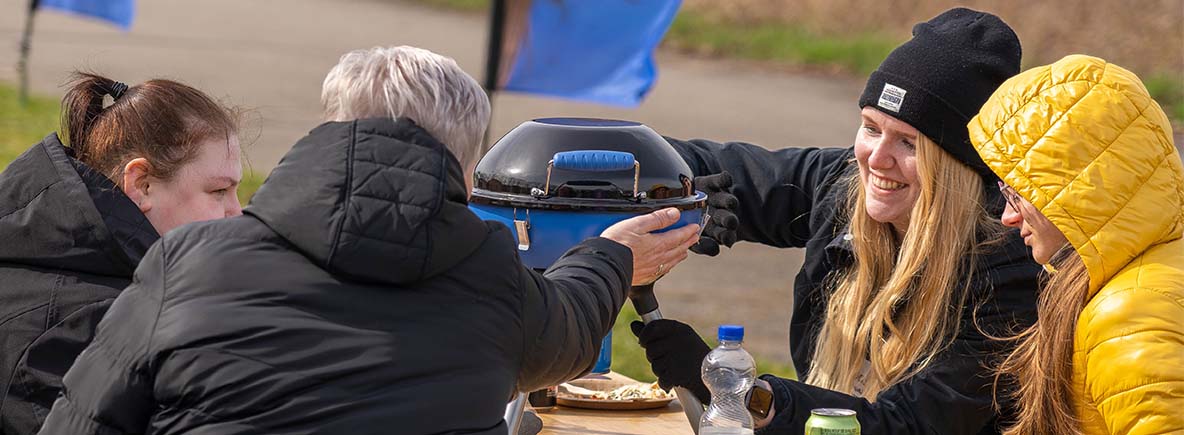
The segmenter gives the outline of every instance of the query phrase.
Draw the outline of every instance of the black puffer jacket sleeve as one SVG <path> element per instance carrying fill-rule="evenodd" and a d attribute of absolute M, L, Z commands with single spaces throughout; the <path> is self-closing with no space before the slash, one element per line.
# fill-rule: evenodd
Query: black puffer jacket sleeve
<path fill-rule="evenodd" d="M 855 410 L 864 434 L 977 434 L 992 416 L 991 379 L 985 376 L 979 364 L 985 363 L 981 346 L 964 341 L 955 343 L 941 359 L 915 376 L 882 392 L 875 402 L 796 381 L 765 375 L 761 376 L 773 386 L 776 411 L 775 419 L 759 434 L 800 434 L 813 408 L 840 408 Z"/>
<path fill-rule="evenodd" d="M 632 252 L 628 247 L 604 238 L 593 238 L 576 245 L 542 274 L 523 267 L 522 272 L 526 292 L 522 311 L 524 320 L 525 346 L 518 387 L 520 391 L 531 391 L 570 380 L 588 372 L 595 363 L 604 336 L 610 331 L 623 304 L 632 280 Z"/>
<path fill-rule="evenodd" d="M 149 366 L 153 333 L 163 302 L 165 261 L 162 241 L 150 249 L 137 269 L 133 283 L 118 296 L 104 318 L 99 324 L 95 339 L 79 356 L 64 378 L 62 393 L 56 401 L 39 433 L 43 435 L 122 434 L 144 434 L 155 405 L 152 376 Z"/>
<path fill-rule="evenodd" d="M 959 331 L 951 343 L 922 371 L 880 393 L 873 403 L 865 399 L 769 375 L 760 376 L 773 386 L 776 416 L 759 434 L 800 434 L 813 408 L 841 408 L 855 410 L 865 434 L 965 434 L 996 433 L 994 379 L 991 370 L 1011 348 L 1011 343 L 987 336 L 1007 336 L 1035 321 L 1034 301 L 1037 276 L 1034 263 L 1023 261 L 1022 241 L 1012 236 L 977 274 L 977 290 L 963 311 Z M 1012 402 L 1006 396 L 998 398 L 1000 407 L 1010 413 Z M 1000 392 L 1012 387 L 1000 384 Z"/>
<path fill-rule="evenodd" d="M 851 154 L 849 149 L 833 148 L 789 148 L 773 151 L 751 144 L 740 142 L 718 143 L 700 139 L 686 141 L 670 138 L 666 138 L 689 165 L 695 177 L 728 171 L 734 180 L 733 191 L 740 203 L 736 212 L 739 223 L 738 239 L 778 247 L 804 247 L 812 234 L 809 217 L 818 192 L 838 165 L 845 165 Z"/>

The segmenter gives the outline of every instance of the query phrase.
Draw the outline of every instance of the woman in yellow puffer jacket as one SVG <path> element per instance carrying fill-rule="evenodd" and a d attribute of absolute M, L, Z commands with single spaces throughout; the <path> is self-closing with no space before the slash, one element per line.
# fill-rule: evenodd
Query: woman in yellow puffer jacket
<path fill-rule="evenodd" d="M 1009 204 L 1003 216 L 1004 224 L 1019 228 L 1036 261 L 1045 265 L 1050 274 L 1039 299 L 1038 323 L 1016 337 L 1020 344 L 1000 367 L 1000 374 L 1017 378 L 1015 394 L 1022 408 L 1016 422 L 1005 433 L 1159 434 L 1184 432 L 1184 173 L 1167 117 L 1134 73 L 1094 57 L 1073 54 L 1051 65 L 1031 69 L 1003 83 L 969 125 L 970 137 L 986 164 L 1002 179 L 1000 186 Z"/>

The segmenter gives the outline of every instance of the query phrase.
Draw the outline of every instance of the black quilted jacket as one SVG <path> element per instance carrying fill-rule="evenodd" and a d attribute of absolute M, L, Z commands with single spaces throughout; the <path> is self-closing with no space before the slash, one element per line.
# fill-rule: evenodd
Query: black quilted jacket
<path fill-rule="evenodd" d="M 98 323 L 120 291 L 130 284 L 135 267 L 153 242 L 159 237 L 144 215 L 109 179 L 72 157 L 70 148 L 62 146 L 56 134 L 51 134 L 13 161 L 0 175 L 0 435 L 30 435 L 37 431 L 59 393 L 62 376 L 93 337 Z"/>
<path fill-rule="evenodd" d="M 631 282 L 631 250 L 606 239 L 592 239 L 575 247 L 543 275 L 522 267 L 508 227 L 481 221 L 467 209 L 461 166 L 446 148 L 409 120 L 376 119 L 321 125 L 294 146 L 264 184 L 241 217 L 189 225 L 170 232 L 145 255 L 132 284 L 116 300 L 93 342 L 65 376 L 64 389 L 40 433 L 50 434 L 505 434 L 504 408 L 515 389 L 530 390 L 576 377 L 590 369 Z"/>

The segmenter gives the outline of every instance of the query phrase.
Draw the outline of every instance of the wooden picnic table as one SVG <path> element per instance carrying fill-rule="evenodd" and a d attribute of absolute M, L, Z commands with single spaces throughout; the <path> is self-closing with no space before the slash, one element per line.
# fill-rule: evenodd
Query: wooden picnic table
<path fill-rule="evenodd" d="M 535 411 L 544 424 L 539 435 L 572 435 L 576 434 L 603 435 L 694 435 L 679 402 L 676 398 L 665 407 L 641 410 L 610 410 L 577 408 L 559 405 L 549 409 Z M 571 383 L 591 389 L 609 391 L 617 385 L 637 383 L 638 381 L 616 372 L 611 372 L 606 374 L 590 375 Z"/>
<path fill-rule="evenodd" d="M 548 411 L 538 411 L 537 414 L 543 422 L 543 428 L 539 435 L 572 435 L 576 434 L 601 435 L 693 435 L 693 431 L 686 418 L 678 401 L 674 400 L 668 407 L 646 410 L 588 410 L 557 406 Z"/>

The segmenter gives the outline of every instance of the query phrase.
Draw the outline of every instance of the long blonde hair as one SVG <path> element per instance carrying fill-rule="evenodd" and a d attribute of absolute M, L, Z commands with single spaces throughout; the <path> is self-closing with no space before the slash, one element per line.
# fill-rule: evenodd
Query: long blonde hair
<path fill-rule="evenodd" d="M 827 304 L 825 321 L 818 335 L 807 382 L 814 385 L 875 400 L 880 392 L 925 368 L 956 334 L 959 324 L 958 314 L 967 300 L 966 289 L 980 235 L 1001 233 L 1001 225 L 984 209 L 984 183 L 979 175 L 955 159 L 923 135 L 918 137 L 916 155 L 920 192 L 909 219 L 909 230 L 899 242 L 891 225 L 874 221 L 867 213 L 864 188 L 857 172 L 849 181 L 848 206 L 855 261 L 853 265 L 838 274 L 827 284 L 834 288 Z M 863 381 L 862 391 L 854 391 L 861 377 Z M 860 375 L 866 364 L 870 365 L 866 375 Z"/>
<path fill-rule="evenodd" d="M 1017 401 L 1018 414 L 1015 423 L 1004 430 L 1003 435 L 1019 435 L 1045 433 L 1066 434 L 1082 434 L 1072 403 L 1073 346 L 1077 320 L 1086 305 L 1089 286 L 1089 274 L 1082 259 L 1074 249 L 1067 247 L 1049 263 L 1055 268 L 1038 297 L 1037 322 L 1009 340 L 1018 340 L 1019 344 L 997 369 L 995 383 L 997 396 L 1001 378 L 1008 377 L 1016 381 L 1014 389 L 1005 393 Z"/>

